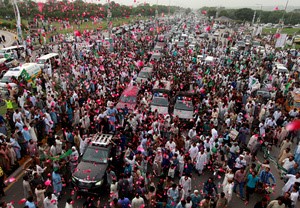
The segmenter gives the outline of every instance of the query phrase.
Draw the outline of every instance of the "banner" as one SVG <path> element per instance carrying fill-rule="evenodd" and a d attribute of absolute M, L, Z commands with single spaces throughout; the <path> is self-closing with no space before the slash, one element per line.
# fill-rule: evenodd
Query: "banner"
<path fill-rule="evenodd" d="M 275 48 L 284 47 L 285 45 L 286 40 L 287 38 L 287 34 L 280 34 L 280 35 L 277 39 L 275 46 Z"/>

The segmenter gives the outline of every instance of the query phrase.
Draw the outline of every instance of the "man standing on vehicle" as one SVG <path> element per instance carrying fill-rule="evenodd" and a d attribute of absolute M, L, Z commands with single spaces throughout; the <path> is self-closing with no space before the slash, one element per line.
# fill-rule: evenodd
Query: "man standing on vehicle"
<path fill-rule="evenodd" d="M 75 146 L 72 147 L 72 152 L 70 156 L 70 162 L 71 172 L 73 172 L 77 166 L 78 164 L 78 159 L 79 155 L 78 151 L 77 151 Z"/>

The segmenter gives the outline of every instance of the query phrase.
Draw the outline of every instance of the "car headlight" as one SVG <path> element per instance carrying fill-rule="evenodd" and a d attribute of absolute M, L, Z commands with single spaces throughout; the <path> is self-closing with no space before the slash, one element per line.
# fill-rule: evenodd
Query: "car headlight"
<path fill-rule="evenodd" d="M 103 182 L 103 180 L 99 181 L 94 185 L 97 186 L 101 186 Z"/>

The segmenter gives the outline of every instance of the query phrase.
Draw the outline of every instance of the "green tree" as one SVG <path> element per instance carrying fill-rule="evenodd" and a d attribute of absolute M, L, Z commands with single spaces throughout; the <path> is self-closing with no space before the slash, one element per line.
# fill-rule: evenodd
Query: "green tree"
<path fill-rule="evenodd" d="M 235 15 L 236 19 L 244 21 L 252 21 L 254 13 L 255 12 L 251 9 L 247 8 L 241 8 L 243 9 L 238 9 L 235 11 Z"/>
<path fill-rule="evenodd" d="M 217 10 L 215 9 L 209 9 L 211 10 L 207 10 L 207 16 L 209 17 L 213 16 L 214 18 L 216 16 Z"/>
<path fill-rule="evenodd" d="M 189 8 L 188 7 L 185 11 L 185 13 L 186 15 L 190 13 L 191 13 L 192 10 Z"/>
<path fill-rule="evenodd" d="M 228 17 L 229 15 L 227 10 L 222 10 L 219 12 L 219 16 L 223 16 Z"/>

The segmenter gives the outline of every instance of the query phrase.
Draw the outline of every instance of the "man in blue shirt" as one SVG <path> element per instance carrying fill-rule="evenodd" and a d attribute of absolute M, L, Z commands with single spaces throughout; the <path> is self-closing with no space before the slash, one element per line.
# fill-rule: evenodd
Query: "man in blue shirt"
<path fill-rule="evenodd" d="M 118 203 L 121 204 L 122 208 L 129 208 L 130 206 L 130 200 L 129 199 L 124 197 L 123 195 L 119 200 Z"/>
<path fill-rule="evenodd" d="M 261 183 L 271 185 L 270 181 L 270 177 L 272 180 L 274 185 L 275 183 L 276 185 L 276 180 L 274 176 L 270 171 L 270 167 L 266 166 L 268 167 L 265 167 L 265 170 L 262 170 L 260 174 L 259 179 Z"/>

